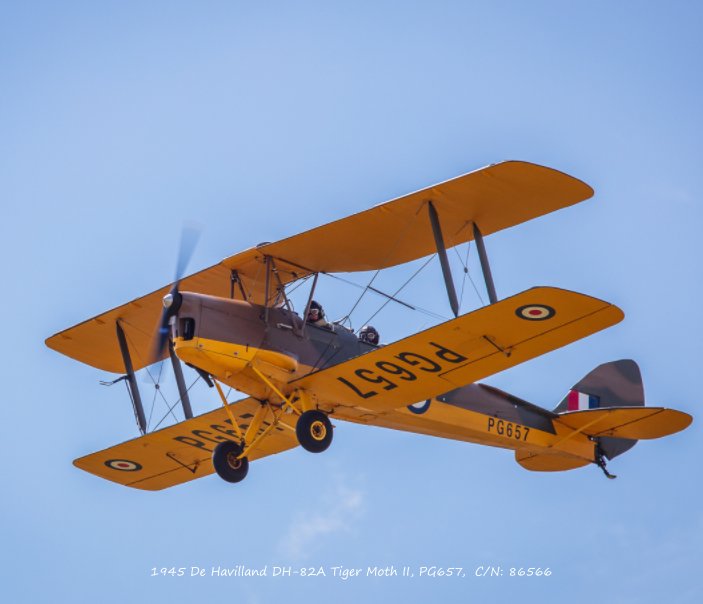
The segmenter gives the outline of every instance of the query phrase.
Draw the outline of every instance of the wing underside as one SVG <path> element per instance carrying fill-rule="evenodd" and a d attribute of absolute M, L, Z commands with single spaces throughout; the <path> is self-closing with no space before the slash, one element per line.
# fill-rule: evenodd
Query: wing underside
<path fill-rule="evenodd" d="M 83 470 L 119 484 L 145 490 L 159 490 L 196 479 L 214 473 L 210 455 L 217 444 L 225 440 L 238 440 L 226 410 L 222 407 L 199 416 L 75 460 L 74 465 Z M 295 433 L 295 422 L 297 416 L 283 415 L 277 424 L 251 453 L 251 461 L 291 449 L 298 445 Z M 260 405 L 259 401 L 249 398 L 231 404 L 230 408 L 242 430 L 246 429 Z M 265 430 L 269 423 L 265 420 L 260 429 Z"/>
<path fill-rule="evenodd" d="M 296 380 L 289 385 L 313 392 L 319 402 L 329 407 L 347 406 L 373 414 L 430 398 L 481 379 L 561 347 L 619 322 L 624 316 L 619 308 L 601 300 L 570 291 L 547 287 L 536 287 L 355 358 Z"/>
<path fill-rule="evenodd" d="M 315 272 L 352 272 L 390 267 L 429 255 L 435 251 L 435 241 L 428 215 L 428 201 L 432 202 L 439 217 L 448 248 L 473 239 L 472 223 L 477 223 L 484 236 L 590 198 L 594 191 L 585 183 L 558 171 L 526 162 L 510 161 L 492 165 L 277 242 L 258 246 L 227 258 L 182 280 L 180 289 L 209 295 L 242 299 L 259 304 L 264 304 L 267 271 L 264 257 L 272 258 L 277 278 L 283 286 Z M 169 283 L 155 291 L 56 334 L 46 340 L 47 346 L 72 358 L 106 371 L 123 373 L 124 366 L 115 331 L 118 319 L 126 334 L 135 370 L 149 364 L 163 296 L 172 288 Z"/>

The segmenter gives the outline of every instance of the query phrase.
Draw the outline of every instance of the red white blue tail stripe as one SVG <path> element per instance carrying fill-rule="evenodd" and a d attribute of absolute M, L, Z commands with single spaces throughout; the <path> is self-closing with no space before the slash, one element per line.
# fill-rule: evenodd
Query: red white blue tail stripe
<path fill-rule="evenodd" d="M 576 390 L 570 390 L 567 399 L 567 407 L 568 411 L 577 411 L 598 408 L 600 400 L 599 397 L 585 393 L 580 392 Z"/>

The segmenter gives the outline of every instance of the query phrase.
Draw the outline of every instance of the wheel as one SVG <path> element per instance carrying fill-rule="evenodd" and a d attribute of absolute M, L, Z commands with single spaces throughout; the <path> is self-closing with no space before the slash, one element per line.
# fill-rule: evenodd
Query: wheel
<path fill-rule="evenodd" d="M 303 413 L 299 418 L 296 425 L 296 434 L 299 442 L 304 449 L 314 453 L 318 453 L 326 450 L 332 442 L 333 430 L 331 423 L 327 415 L 322 412 L 314 410 L 310 410 Z"/>
<path fill-rule="evenodd" d="M 243 451 L 242 446 L 238 443 L 228 440 L 220 443 L 216 446 L 213 452 L 212 459 L 214 468 L 217 474 L 224 480 L 231 483 L 236 483 L 242 481 L 246 476 L 248 472 L 248 460 L 246 457 L 239 459 L 238 456 Z"/>

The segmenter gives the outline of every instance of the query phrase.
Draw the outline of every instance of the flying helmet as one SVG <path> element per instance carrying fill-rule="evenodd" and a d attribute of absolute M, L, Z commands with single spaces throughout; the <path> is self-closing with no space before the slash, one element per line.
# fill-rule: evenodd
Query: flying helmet
<path fill-rule="evenodd" d="M 323 307 L 317 301 L 313 300 L 310 305 L 307 317 L 307 321 L 311 322 L 315 322 L 321 319 L 324 319 L 325 315 Z"/>
<path fill-rule="evenodd" d="M 359 335 L 359 340 L 370 344 L 375 346 L 379 345 L 380 337 L 378 332 L 373 326 L 367 325 L 360 330 Z"/>

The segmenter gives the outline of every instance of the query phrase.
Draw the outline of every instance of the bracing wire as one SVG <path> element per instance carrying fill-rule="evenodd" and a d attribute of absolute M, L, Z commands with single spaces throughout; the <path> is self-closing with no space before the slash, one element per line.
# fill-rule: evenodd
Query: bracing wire
<path fill-rule="evenodd" d="M 376 278 L 379 274 L 381 269 L 377 269 L 374 274 L 362 291 L 358 298 L 352 307 L 341 321 L 344 321 L 345 319 L 349 319 L 351 325 L 351 315 L 357 307 L 366 293 L 370 289 L 372 289 L 371 286 Z"/>
<path fill-rule="evenodd" d="M 159 370 L 158 379 L 153 376 L 147 364 L 144 368 L 155 387 L 154 399 L 152 401 L 152 409 L 150 413 L 150 418 L 146 426 L 150 423 L 155 404 L 156 395 L 159 394 L 164 401 L 168 409 L 166 416 L 170 413 L 178 424 L 178 419 L 172 410 L 175 406 L 170 406 L 160 389 L 159 382 L 161 378 L 161 374 L 163 369 L 163 360 L 159 366 Z M 129 334 L 125 334 L 128 344 L 132 344 L 131 349 L 138 351 L 138 348 L 134 346 Z"/>
<path fill-rule="evenodd" d="M 162 397 L 168 408 L 168 410 L 166 413 L 153 429 L 152 431 L 157 430 L 164 420 L 168 417 L 169 413 L 175 417 L 173 410 L 177 404 L 181 401 L 180 396 L 170 407 L 162 393 Z M 186 388 L 186 392 L 190 392 L 193 386 L 202 378 L 198 375 L 192 383 Z M 177 424 L 178 422 L 177 418 L 176 420 Z"/>
<path fill-rule="evenodd" d="M 399 303 L 402 305 L 436 319 L 446 319 L 446 317 L 425 308 L 410 304 L 401 300 L 395 299 L 397 293 L 403 289 L 410 281 L 436 257 L 436 254 L 429 258 L 411 278 L 398 289 L 395 293 L 390 296 L 380 291 L 349 280 L 334 274 L 326 274 L 327 276 L 359 289 L 369 290 L 387 299 L 384 305 L 391 301 Z M 344 318 L 350 317 L 350 311 Z"/>
<path fill-rule="evenodd" d="M 467 242 L 466 260 L 462 261 L 456 248 L 454 248 L 456 254 L 462 264 L 464 271 L 464 277 L 462 281 L 461 293 L 460 298 L 460 306 L 463 299 L 465 283 L 467 277 L 472 285 L 475 292 L 480 301 L 482 306 L 485 306 L 485 303 L 476 285 L 471 276 L 471 274 L 468 268 L 468 264 L 470 247 L 470 242 Z"/>
<path fill-rule="evenodd" d="M 464 261 L 462 263 L 458 250 L 454 248 L 457 255 L 462 265 L 464 274 L 462 280 L 461 290 L 459 300 L 459 308 L 461 308 L 463 301 L 463 295 L 464 295 L 466 279 L 469 273 L 468 265 L 470 246 L 470 240 L 467 244 L 466 256 Z"/>
<path fill-rule="evenodd" d="M 361 301 L 365 294 L 370 289 L 375 292 L 383 294 L 371 286 L 378 275 L 381 271 L 380 267 L 374 274 L 366 286 L 364 287 L 362 292 L 352 307 L 352 308 L 339 322 L 343 322 L 348 319 L 351 326 L 351 315 Z M 400 244 L 408 234 L 413 223 L 413 221 L 408 221 L 404 228 L 400 231 L 391 246 L 383 262 L 379 264 L 384 265 L 386 260 L 391 257 L 393 253 L 397 250 Z M 396 292 L 393 296 L 386 301 L 381 307 L 378 312 L 398 293 Z M 408 283 L 408 280 L 398 291 Z M 415 276 L 414 274 L 410 281 Z"/>
<path fill-rule="evenodd" d="M 297 281 L 286 293 L 288 295 L 292 294 L 292 293 L 302 285 L 309 279 L 311 275 L 310 274 L 298 280 Z"/>
<path fill-rule="evenodd" d="M 160 396 L 168 410 L 166 416 L 170 413 L 173 417 L 174 421 L 179 422 L 178 418 L 173 411 L 175 404 L 171 406 L 165 397 L 160 387 L 160 381 L 164 363 L 160 363 L 158 378 L 154 378 L 148 367 L 145 368 L 155 387 L 154 398 L 152 404 L 152 413 L 153 411 L 157 394 Z M 176 403 L 180 400 L 180 396 Z M 150 414 L 150 422 L 151 420 L 151 412 Z"/>
<path fill-rule="evenodd" d="M 163 361 L 159 365 L 159 371 L 157 379 L 155 380 L 147 368 L 147 372 L 154 383 L 154 394 L 152 400 L 151 407 L 147 424 L 147 431 L 152 418 L 155 407 L 155 405 L 157 394 L 160 390 L 159 384 L 163 370 Z"/>
<path fill-rule="evenodd" d="M 412 281 L 434 258 L 436 254 L 429 258 L 424 264 L 393 293 L 392 297 L 394 297 Z M 366 325 L 370 323 L 385 307 L 391 300 L 389 297 L 381 306 L 369 319 L 365 321 L 362 325 Z M 444 319 L 442 316 L 437 314 L 430 311 L 423 311 L 428 314 L 433 315 L 437 318 Z"/>
<path fill-rule="evenodd" d="M 480 301 L 482 306 L 485 306 L 485 303 L 475 283 L 469 274 L 468 276 L 471 283 L 474 289 L 474 290 Z"/>

